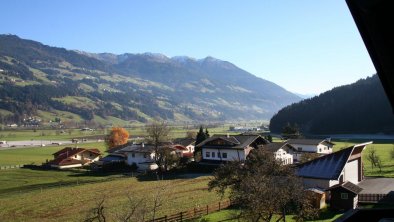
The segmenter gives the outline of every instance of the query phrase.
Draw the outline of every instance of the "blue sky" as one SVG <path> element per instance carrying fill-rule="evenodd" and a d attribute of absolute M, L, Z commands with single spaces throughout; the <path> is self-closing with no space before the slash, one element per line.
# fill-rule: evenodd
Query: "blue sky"
<path fill-rule="evenodd" d="M 48 45 L 91 52 L 132 53 L 154 52 L 172 56 L 185 55 L 196 58 L 211 56 L 228 61 L 255 75 L 274 82 L 290 91 L 305 94 L 317 94 L 337 86 L 347 84 L 376 73 L 368 54 L 344 0 L 300 0 L 255 0 L 242 1 L 228 0 L 166 0 L 114 1 L 74 0 L 61 1 L 45 0 L 1 0 L 0 33 L 8 33 L 15 34 L 23 38 L 35 40 Z"/>

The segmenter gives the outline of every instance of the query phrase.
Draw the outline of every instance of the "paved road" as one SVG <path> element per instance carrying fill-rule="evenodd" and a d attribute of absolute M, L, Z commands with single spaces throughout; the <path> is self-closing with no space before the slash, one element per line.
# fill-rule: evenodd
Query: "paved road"
<path fill-rule="evenodd" d="M 390 191 L 394 191 L 394 178 L 366 178 L 366 179 L 362 181 L 357 185 L 362 188 L 364 189 L 361 192 L 361 194 L 386 194 L 390 192 Z"/>
<path fill-rule="evenodd" d="M 0 144 L 0 150 L 14 149 L 25 148 L 35 147 L 46 146 L 54 146 L 59 145 L 59 146 L 72 144 L 71 140 L 61 140 L 63 141 L 55 140 L 28 140 L 24 141 L 7 141 L 7 143 L 5 144 Z M 83 143 L 93 142 L 95 141 L 86 141 Z"/>

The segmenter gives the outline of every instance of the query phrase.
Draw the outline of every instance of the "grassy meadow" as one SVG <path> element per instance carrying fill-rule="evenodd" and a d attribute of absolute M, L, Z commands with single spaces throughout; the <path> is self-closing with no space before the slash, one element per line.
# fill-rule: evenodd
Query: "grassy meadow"
<path fill-rule="evenodd" d="M 0 166 L 7 166 L 12 165 L 27 164 L 40 165 L 48 160 L 53 158 L 53 154 L 66 146 L 47 146 L 45 147 L 39 147 L 23 148 L 4 150 L 0 150 Z M 85 148 L 95 148 L 99 149 L 103 154 L 106 148 L 104 142 L 95 142 L 93 143 L 81 143 L 77 144 L 78 147 Z M 68 146 L 75 146 L 75 144 L 65 145 Z"/>
<path fill-rule="evenodd" d="M 39 190 L 32 192 L 8 195 L 0 195 L 0 221 L 82 221 L 91 209 L 96 206 L 98 201 L 105 199 L 104 205 L 108 221 L 114 221 L 117 215 L 124 212 L 124 207 L 127 206 L 128 196 L 135 200 L 142 199 L 147 205 L 147 210 L 150 211 L 153 205 L 153 201 L 159 190 L 161 190 L 159 195 L 162 200 L 161 205 L 158 210 L 158 216 L 176 213 L 182 210 L 186 210 L 207 205 L 220 200 L 217 196 L 207 191 L 207 184 L 209 180 L 208 176 L 204 176 L 191 179 L 187 179 L 177 178 L 169 180 L 157 181 L 143 178 L 139 179 L 135 178 L 119 179 L 107 182 L 55 188 L 51 189 Z"/>

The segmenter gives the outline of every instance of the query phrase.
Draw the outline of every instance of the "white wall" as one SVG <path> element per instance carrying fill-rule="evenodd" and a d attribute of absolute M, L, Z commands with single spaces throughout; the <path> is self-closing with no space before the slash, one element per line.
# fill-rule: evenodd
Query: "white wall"
<path fill-rule="evenodd" d="M 186 147 L 189 150 L 187 151 L 188 153 L 193 153 L 194 152 L 195 146 L 194 145 L 189 145 Z M 186 152 L 186 151 L 185 152 Z"/>
<path fill-rule="evenodd" d="M 317 151 L 318 153 L 322 153 L 327 154 L 332 153 L 332 148 L 330 148 L 330 147 L 323 144 L 319 144 L 317 147 Z"/>
<path fill-rule="evenodd" d="M 136 163 L 138 165 L 139 163 L 148 162 L 154 161 L 154 155 L 153 153 L 149 154 L 142 153 L 136 152 L 135 153 L 131 152 L 127 152 L 127 164 L 129 165 L 133 165 L 131 164 Z M 133 156 L 134 153 L 134 158 Z"/>
<path fill-rule="evenodd" d="M 298 148 L 302 148 L 302 151 L 300 152 L 308 152 L 323 153 L 325 154 L 332 153 L 332 148 L 329 147 L 323 144 L 314 145 L 296 144 L 290 144 L 295 147 L 298 152 Z"/>
<path fill-rule="evenodd" d="M 323 189 L 327 189 L 335 185 L 339 184 L 339 181 L 337 180 L 328 180 L 322 179 L 306 178 L 302 178 L 303 182 L 305 188 L 315 188 L 317 187 Z"/>
<path fill-rule="evenodd" d="M 284 165 L 291 164 L 293 163 L 293 155 L 292 155 L 288 153 L 284 150 L 283 149 L 279 149 L 278 151 L 274 153 L 276 159 L 277 159 L 281 160 Z"/>
<path fill-rule="evenodd" d="M 356 159 L 349 162 L 345 165 L 343 173 L 344 177 L 344 181 L 349 181 L 355 184 L 357 184 L 359 183 L 358 178 L 358 159 Z"/>
<path fill-rule="evenodd" d="M 245 151 L 243 150 L 230 149 L 226 149 L 220 148 L 222 149 L 203 148 L 202 151 L 202 158 L 206 160 L 221 160 L 225 161 L 240 160 L 242 161 L 245 160 Z M 227 153 L 227 158 L 223 158 L 223 154 L 222 156 L 223 153 Z M 218 157 L 218 152 L 220 152 L 222 157 L 222 158 Z M 206 156 L 206 153 L 209 152 L 209 157 Z M 215 157 L 212 157 L 212 153 L 215 153 Z"/>

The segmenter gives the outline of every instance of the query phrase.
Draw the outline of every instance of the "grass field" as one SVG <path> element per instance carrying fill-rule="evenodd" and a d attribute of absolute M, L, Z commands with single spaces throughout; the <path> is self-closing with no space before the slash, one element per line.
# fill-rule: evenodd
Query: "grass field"
<path fill-rule="evenodd" d="M 375 176 L 390 177 L 394 177 L 394 159 L 391 158 L 391 154 L 390 153 L 394 146 L 392 142 L 385 142 L 379 141 L 377 142 L 367 146 L 362 155 L 364 166 L 365 172 L 365 176 Z M 372 169 L 372 165 L 371 164 L 367 159 L 368 153 L 370 149 L 372 149 L 373 147 L 376 151 L 377 155 L 381 158 L 382 162 L 382 171 L 381 171 L 377 168 Z M 334 146 L 334 151 L 337 151 L 343 148 L 349 147 L 355 143 L 359 143 L 360 141 L 347 142 L 339 141 L 335 141 L 333 142 L 337 145 Z"/>
<path fill-rule="evenodd" d="M 0 166 L 4 166 L 24 164 L 31 164 L 40 165 L 48 160 L 53 158 L 52 154 L 65 147 L 66 146 L 50 146 L 46 147 L 21 148 L 8 150 L 0 150 Z M 93 143 L 82 143 L 78 144 L 78 147 L 85 148 L 96 148 L 100 150 L 104 155 L 105 147 L 104 142 L 97 142 Z M 74 145 L 69 144 L 73 147 Z"/>
<path fill-rule="evenodd" d="M 24 193 L 5 196 L 0 196 L 0 221 L 82 221 L 86 216 L 89 210 L 96 205 L 97 201 L 105 197 L 105 210 L 108 214 L 107 221 L 113 221 L 117 214 L 121 213 L 126 203 L 128 194 L 137 199 L 142 198 L 146 201 L 148 210 L 152 208 L 154 198 L 159 188 L 165 188 L 160 195 L 163 201 L 159 210 L 158 216 L 176 213 L 182 210 L 186 210 L 210 204 L 219 200 L 217 196 L 207 191 L 207 184 L 209 180 L 208 176 L 204 176 L 191 179 L 185 179 L 179 178 L 161 181 L 153 181 L 142 179 L 133 178 L 113 180 L 113 181 L 69 187 L 62 187 L 33 192 Z"/>

